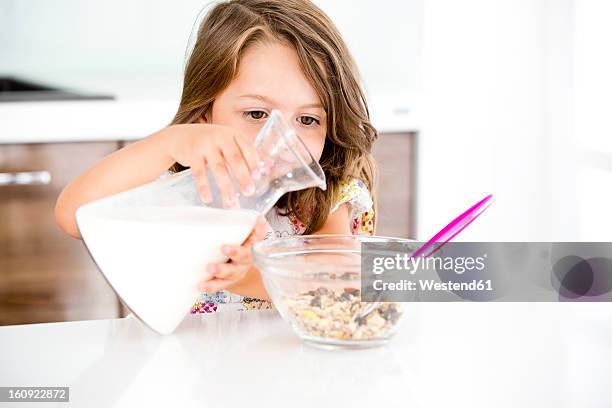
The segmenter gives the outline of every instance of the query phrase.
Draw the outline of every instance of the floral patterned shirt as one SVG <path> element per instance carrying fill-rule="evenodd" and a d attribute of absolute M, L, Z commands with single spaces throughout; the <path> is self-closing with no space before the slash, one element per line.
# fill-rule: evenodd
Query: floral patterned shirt
<path fill-rule="evenodd" d="M 370 193 L 364 183 L 358 179 L 352 179 L 341 184 L 339 197 L 331 211 L 332 214 L 341 204 L 348 204 L 350 217 L 350 227 L 353 235 L 372 235 L 374 214 L 373 203 Z M 224 290 L 213 293 L 203 293 L 200 298 L 192 307 L 191 313 L 207 313 L 232 310 L 243 311 L 255 309 L 268 309 L 272 307 L 271 303 L 264 300 L 240 296 Z M 277 208 L 273 209 L 265 215 L 270 226 L 265 238 L 280 238 L 303 234 L 307 227 L 290 214 L 285 216 L 278 213 Z"/>

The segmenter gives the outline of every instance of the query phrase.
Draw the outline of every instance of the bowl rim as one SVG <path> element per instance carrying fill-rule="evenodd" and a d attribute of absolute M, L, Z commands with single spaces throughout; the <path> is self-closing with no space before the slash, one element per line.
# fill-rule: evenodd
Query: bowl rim
<path fill-rule="evenodd" d="M 364 235 L 342 234 L 311 234 L 309 235 L 295 235 L 288 237 L 272 238 L 258 242 L 252 246 L 252 253 L 254 264 L 261 271 L 259 273 L 280 276 L 286 276 L 286 274 L 274 271 L 282 268 L 291 269 L 295 267 L 295 261 L 285 259 L 281 257 L 275 258 L 267 256 L 262 250 L 272 247 L 282 242 L 289 243 L 287 242 L 306 240 L 323 240 L 331 238 L 338 238 L 360 242 L 388 242 L 411 243 L 420 243 L 421 241 L 405 238 L 374 235 L 370 236 Z M 324 270 L 328 271 L 334 267 L 328 263 L 313 261 L 309 261 L 305 270 Z M 349 266 L 361 268 L 361 261 L 357 264 L 349 264 Z M 346 263 L 344 267 L 340 266 L 337 268 L 346 270 Z M 299 279 L 306 279 L 304 276 Z M 311 279 L 316 281 L 316 278 Z"/>

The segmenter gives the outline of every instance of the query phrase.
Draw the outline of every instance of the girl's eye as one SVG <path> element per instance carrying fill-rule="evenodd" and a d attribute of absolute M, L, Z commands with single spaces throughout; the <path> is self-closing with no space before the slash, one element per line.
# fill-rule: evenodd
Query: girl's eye
<path fill-rule="evenodd" d="M 313 117 L 309 116 L 300 116 L 298 119 L 299 122 L 303 125 L 308 126 L 312 126 L 315 122 L 318 126 L 320 123 L 320 121 Z"/>
<path fill-rule="evenodd" d="M 253 111 L 248 111 L 244 112 L 244 114 L 247 118 L 255 120 L 260 120 L 267 116 L 266 112 L 259 110 L 251 110 Z"/>

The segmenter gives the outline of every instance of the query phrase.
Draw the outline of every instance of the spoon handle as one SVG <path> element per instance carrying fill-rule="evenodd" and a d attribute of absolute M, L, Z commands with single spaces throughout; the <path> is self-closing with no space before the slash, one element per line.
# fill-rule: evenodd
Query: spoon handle
<path fill-rule="evenodd" d="M 426 257 L 430 256 L 457 235 L 486 210 L 491 203 L 492 195 L 490 194 L 471 207 L 452 221 L 412 254 L 411 257 L 415 258 L 430 250 L 432 250 L 424 256 Z M 358 313 L 355 319 L 363 318 L 370 314 L 381 302 L 376 300 L 365 307 L 362 311 Z M 431 249 L 436 243 L 440 243 L 435 248 Z"/>
<path fill-rule="evenodd" d="M 412 255 L 413 259 L 424 254 L 437 244 L 440 243 L 424 256 L 426 257 L 430 256 L 458 234 L 486 210 L 490 204 L 493 196 L 489 194 L 453 220 L 416 251 Z"/>

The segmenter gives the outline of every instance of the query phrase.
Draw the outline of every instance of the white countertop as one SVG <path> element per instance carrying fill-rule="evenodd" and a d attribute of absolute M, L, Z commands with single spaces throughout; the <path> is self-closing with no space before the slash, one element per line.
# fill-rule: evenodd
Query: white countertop
<path fill-rule="evenodd" d="M 166 126 L 172 119 L 178 107 L 181 89 L 180 77 L 176 75 L 139 74 L 135 75 L 70 75 L 55 73 L 50 73 L 45 76 L 25 76 L 26 79 L 87 93 L 98 93 L 115 95 L 116 100 L 17 102 L 0 103 L 0 144 L 19 143 L 43 143 L 89 141 L 130 140 L 140 139 Z M 417 131 L 419 127 L 416 105 L 418 104 L 416 95 L 388 94 L 374 94 L 368 98 L 373 123 L 381 133 Z"/>
<path fill-rule="evenodd" d="M 174 334 L 163 338 L 152 332 L 131 316 L 123 319 L 41 324 L 0 327 L 0 386 L 70 386 L 70 406 L 99 407 L 215 406 L 394 407 L 609 407 L 612 400 L 612 304 L 508 303 L 417 303 L 408 307 L 399 332 L 387 346 L 367 350 L 343 351 L 321 350 L 302 343 L 276 313 L 269 311 L 237 312 L 187 316 Z"/>

